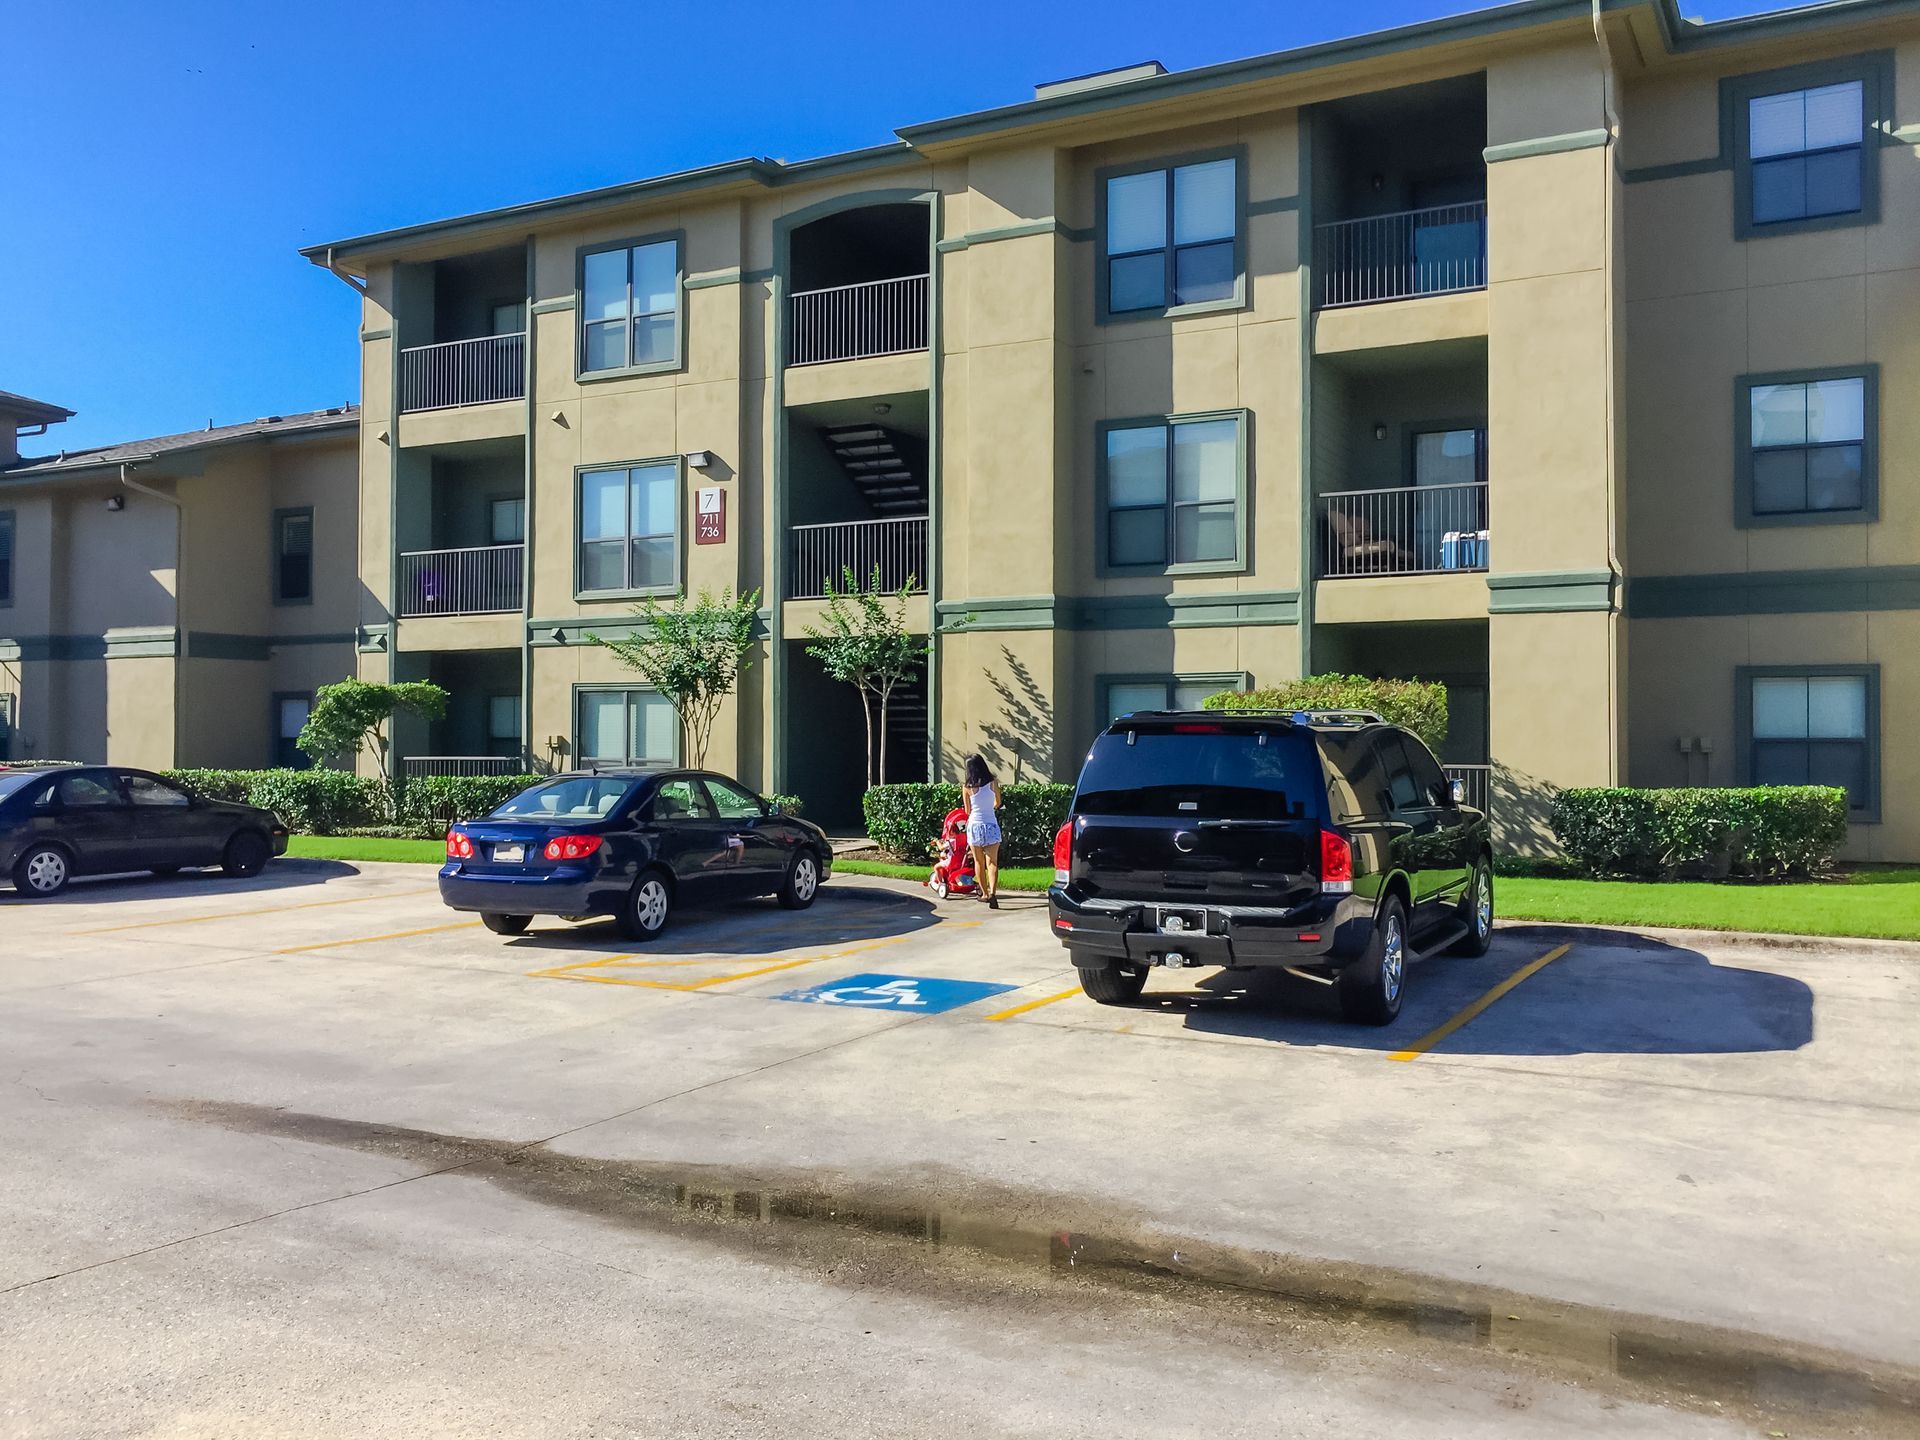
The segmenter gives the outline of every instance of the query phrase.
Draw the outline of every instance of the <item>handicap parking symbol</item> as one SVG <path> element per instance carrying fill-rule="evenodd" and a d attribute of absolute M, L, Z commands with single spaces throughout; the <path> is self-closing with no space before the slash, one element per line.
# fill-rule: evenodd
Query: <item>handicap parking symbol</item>
<path fill-rule="evenodd" d="M 1012 985 L 865 972 L 771 997 L 779 1000 L 867 1009 L 887 1009 L 920 1014 L 942 1013 L 1019 987 Z"/>

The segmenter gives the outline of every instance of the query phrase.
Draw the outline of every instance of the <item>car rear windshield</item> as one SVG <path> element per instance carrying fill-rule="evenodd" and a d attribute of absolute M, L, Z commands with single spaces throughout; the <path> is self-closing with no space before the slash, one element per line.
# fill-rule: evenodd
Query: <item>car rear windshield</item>
<path fill-rule="evenodd" d="M 569 777 L 535 786 L 510 799 L 492 812 L 492 817 L 540 820 L 588 820 L 604 818 L 615 810 L 634 782 L 630 779 L 610 777 Z"/>
<path fill-rule="evenodd" d="M 1293 817 L 1317 812 L 1320 778 L 1317 755 L 1309 739 L 1280 732 L 1215 728 L 1201 724 L 1155 724 L 1104 734 L 1096 740 L 1080 777 L 1075 804 L 1075 812 L 1117 815 L 1244 819 Z"/>
<path fill-rule="evenodd" d="M 4 800 L 33 781 L 45 778 L 43 774 L 35 772 L 16 772 L 12 773 L 0 773 L 0 801 Z"/>

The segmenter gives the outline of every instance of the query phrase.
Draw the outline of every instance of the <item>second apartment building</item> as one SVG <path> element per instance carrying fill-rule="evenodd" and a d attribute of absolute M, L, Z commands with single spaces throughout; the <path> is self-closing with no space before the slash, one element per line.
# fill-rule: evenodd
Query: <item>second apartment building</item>
<path fill-rule="evenodd" d="M 933 654 L 894 712 L 890 778 L 920 778 L 982 748 L 1006 778 L 1072 777 L 1089 738 L 1112 714 L 1329 669 L 1444 680 L 1455 716 L 1444 759 L 1491 801 L 1510 846 L 1541 838 L 1549 785 L 1828 779 L 1854 794 L 1858 858 L 1920 857 L 1920 751 L 1892 720 L 1920 698 L 1917 480 L 1895 398 L 1915 385 L 1915 131 L 1920 31 L 1909 4 L 1867 0 L 1713 26 L 1682 22 L 1666 0 L 1532 0 L 1493 11 L 1174 75 L 1152 65 L 1044 86 L 1019 105 L 900 130 L 895 143 L 797 165 L 752 159 L 307 250 L 362 291 L 361 673 L 440 681 L 456 698 L 446 723 L 399 737 L 414 770 L 671 756 L 671 716 L 589 637 L 624 632 L 639 598 L 726 587 L 762 593 L 766 644 L 718 729 L 712 763 L 844 821 L 860 787 L 858 702 L 803 653 L 825 580 L 846 567 L 915 589 L 911 615 Z"/>

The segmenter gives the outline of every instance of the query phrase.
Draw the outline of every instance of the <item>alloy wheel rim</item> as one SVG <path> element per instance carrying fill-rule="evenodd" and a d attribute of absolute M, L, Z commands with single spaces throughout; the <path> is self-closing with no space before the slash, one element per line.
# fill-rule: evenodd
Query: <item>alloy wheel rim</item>
<path fill-rule="evenodd" d="M 1492 918 L 1492 907 L 1491 884 L 1486 872 L 1482 870 L 1476 874 L 1476 890 L 1475 921 L 1478 935 L 1483 937 L 1489 932 Z"/>
<path fill-rule="evenodd" d="M 42 851 L 29 861 L 27 872 L 28 883 L 34 890 L 47 891 L 55 889 L 65 880 L 66 868 L 64 860 L 56 851 Z"/>
<path fill-rule="evenodd" d="M 645 929 L 657 929 L 664 922 L 667 906 L 666 894 L 663 886 L 657 881 L 649 881 L 641 887 L 637 905 L 638 918 Z"/>
<path fill-rule="evenodd" d="M 809 858 L 802 857 L 796 864 L 794 879 L 794 891 L 798 899 L 805 900 L 811 897 L 816 885 L 816 873 L 814 862 Z"/>
<path fill-rule="evenodd" d="M 1383 988 L 1386 999 L 1390 1002 L 1398 998 L 1402 982 L 1404 962 L 1404 947 L 1400 928 L 1397 918 L 1389 921 L 1385 934 L 1382 967 Z"/>

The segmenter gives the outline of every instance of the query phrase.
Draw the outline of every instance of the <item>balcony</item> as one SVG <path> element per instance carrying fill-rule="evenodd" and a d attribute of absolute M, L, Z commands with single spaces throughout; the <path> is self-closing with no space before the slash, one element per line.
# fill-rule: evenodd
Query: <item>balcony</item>
<path fill-rule="evenodd" d="M 410 347 L 400 352 L 399 390 L 400 410 L 405 413 L 465 407 L 523 398 L 525 391 L 525 332 L 517 332 Z"/>
<path fill-rule="evenodd" d="M 521 756 L 466 755 L 416 755 L 405 757 L 401 763 L 401 773 L 404 778 L 425 777 L 475 777 L 525 774 L 529 767 Z"/>
<path fill-rule="evenodd" d="M 824 598 L 828 582 L 839 587 L 844 572 L 850 570 L 858 583 L 865 585 L 878 569 L 881 589 L 896 591 L 907 585 L 915 593 L 925 592 L 929 519 L 924 515 L 870 520 L 797 525 L 791 528 L 791 564 L 788 576 L 787 599 Z"/>
<path fill-rule="evenodd" d="M 924 350 L 928 344 L 928 275 L 918 274 L 796 292 L 789 297 L 786 364 L 798 366 L 885 356 Z"/>
<path fill-rule="evenodd" d="M 1319 579 L 1416 575 L 1487 570 L 1489 542 L 1487 488 L 1485 481 L 1325 493 L 1319 497 L 1321 548 Z"/>
<path fill-rule="evenodd" d="M 401 552 L 396 601 L 401 617 L 472 615 L 516 611 L 522 607 L 523 543 L 479 547 Z"/>
<path fill-rule="evenodd" d="M 1320 310 L 1484 289 L 1487 283 L 1487 205 L 1482 200 L 1410 210 L 1316 226 L 1315 239 L 1316 305 Z"/>

